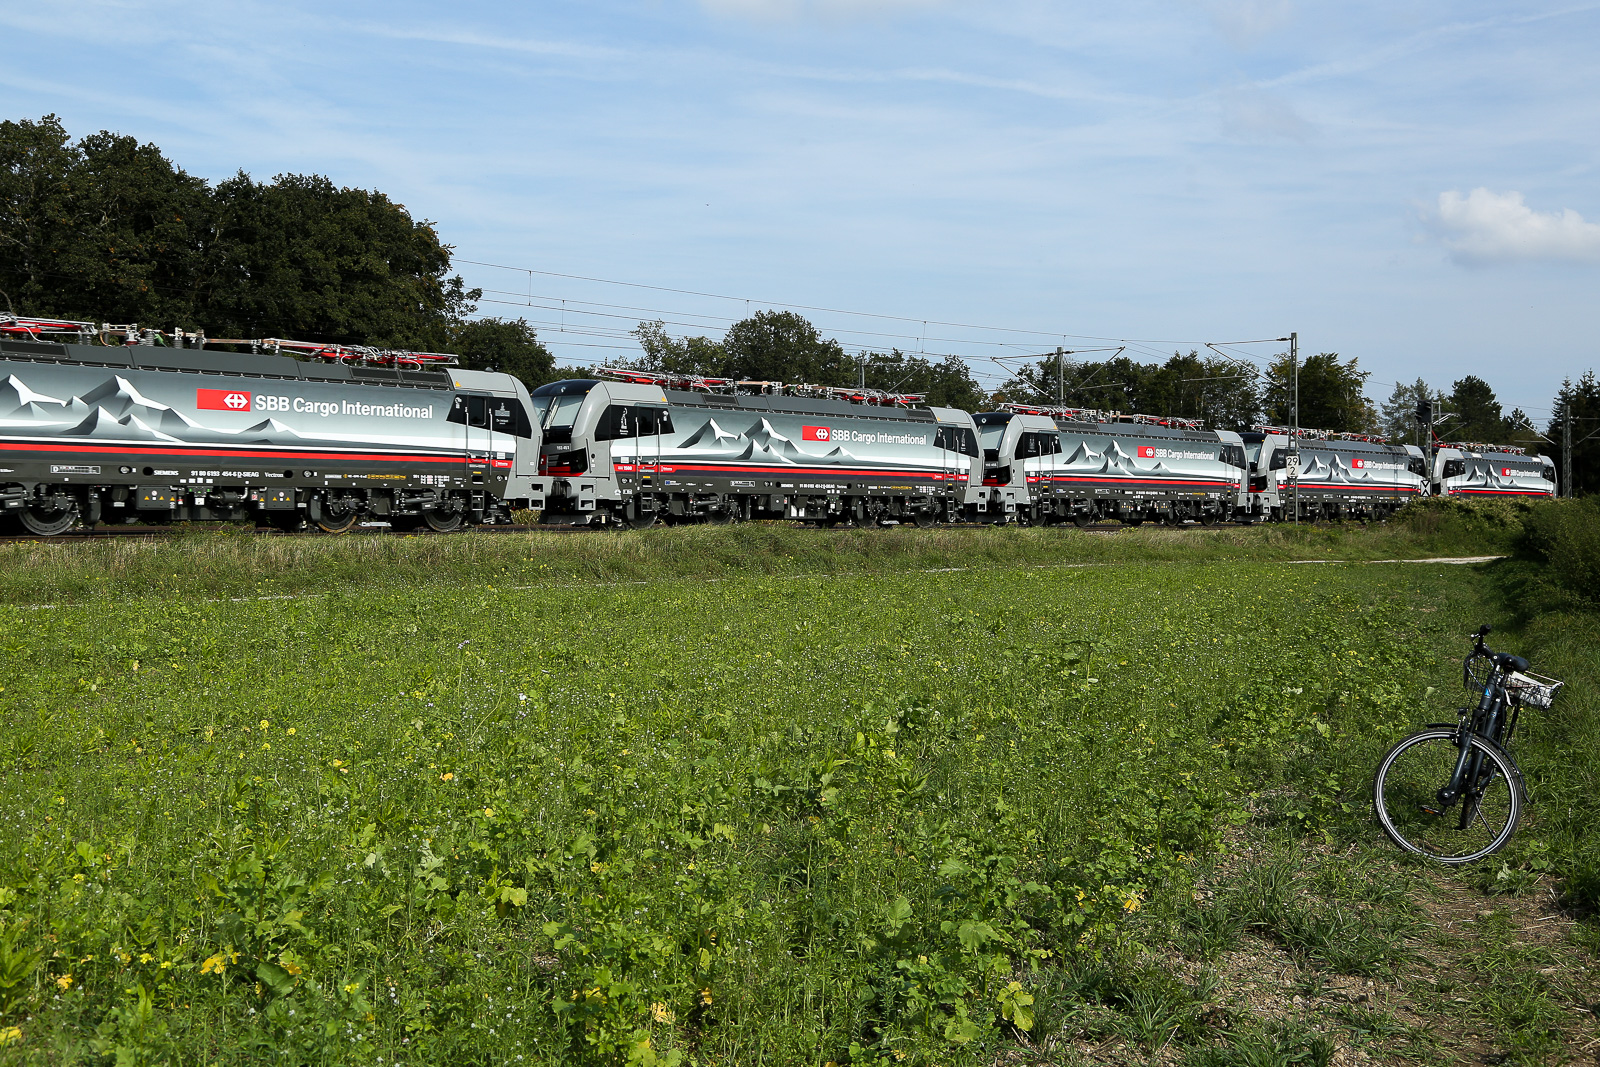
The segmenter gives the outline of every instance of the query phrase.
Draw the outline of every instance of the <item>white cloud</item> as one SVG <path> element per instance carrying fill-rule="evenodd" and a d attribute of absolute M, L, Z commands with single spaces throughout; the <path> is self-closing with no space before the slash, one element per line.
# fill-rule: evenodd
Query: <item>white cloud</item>
<path fill-rule="evenodd" d="M 1496 193 L 1481 187 L 1465 195 L 1453 190 L 1439 194 L 1437 209 L 1427 215 L 1426 220 L 1439 235 L 1457 262 L 1468 265 L 1534 260 L 1600 262 L 1600 223 L 1587 222 L 1577 211 L 1539 212 L 1527 206 L 1521 192 Z"/>
<path fill-rule="evenodd" d="M 834 21 L 864 17 L 876 17 L 944 6 L 945 0 L 700 0 L 701 6 L 712 13 L 767 21 L 805 19 L 820 19 Z"/>

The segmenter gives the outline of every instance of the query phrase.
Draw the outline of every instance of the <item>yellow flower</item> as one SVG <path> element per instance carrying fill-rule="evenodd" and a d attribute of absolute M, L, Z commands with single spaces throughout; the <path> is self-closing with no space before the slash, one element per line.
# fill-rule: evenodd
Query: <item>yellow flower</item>
<path fill-rule="evenodd" d="M 289 736 L 295 735 L 296 731 L 295 727 L 291 727 L 286 731 Z"/>
<path fill-rule="evenodd" d="M 454 774 L 450 772 L 447 772 L 440 775 L 440 780 L 447 782 L 454 780 Z"/>
<path fill-rule="evenodd" d="M 699 992 L 698 997 L 699 1002 L 705 1006 L 710 1006 L 713 1002 L 712 991 L 708 988 L 704 988 Z"/>
<path fill-rule="evenodd" d="M 1124 909 L 1130 912 L 1138 910 L 1140 906 L 1140 898 L 1136 895 L 1130 895 L 1125 901 L 1123 905 Z"/>
<path fill-rule="evenodd" d="M 13 1026 L 0 1029 L 0 1047 L 3 1047 L 20 1042 L 22 1037 L 22 1032 L 19 1026 Z"/>
<path fill-rule="evenodd" d="M 201 975 L 215 973 L 220 976 L 224 974 L 226 964 L 224 952 L 220 952 L 204 960 L 202 966 Z"/>
<path fill-rule="evenodd" d="M 675 1022 L 675 1015 L 664 1003 L 652 1003 L 651 1008 L 652 1016 L 655 1021 L 670 1024 Z"/>
<path fill-rule="evenodd" d="M 492 808 L 486 807 L 483 811 L 484 816 L 488 818 L 492 818 L 494 816 L 494 812 Z"/>
<path fill-rule="evenodd" d="M 139 963 L 147 963 L 152 961 L 153 957 L 150 953 L 141 953 L 139 957 Z"/>
<path fill-rule="evenodd" d="M 261 730 L 266 731 L 270 726 L 270 720 L 262 719 L 259 724 Z"/>
<path fill-rule="evenodd" d="M 56 978 L 56 984 L 60 989 L 65 990 L 69 989 L 73 982 L 73 976 L 69 973 Z"/>

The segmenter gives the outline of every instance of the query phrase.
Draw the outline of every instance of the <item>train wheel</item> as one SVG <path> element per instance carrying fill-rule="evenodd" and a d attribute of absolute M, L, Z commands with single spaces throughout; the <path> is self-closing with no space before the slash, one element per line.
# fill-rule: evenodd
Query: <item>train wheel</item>
<path fill-rule="evenodd" d="M 449 533 L 460 529 L 463 523 L 463 517 L 461 512 L 437 508 L 424 511 L 422 518 L 429 528 L 435 532 L 442 533 Z"/>
<path fill-rule="evenodd" d="M 918 528 L 925 529 L 929 529 L 936 525 L 937 517 L 933 510 L 924 509 L 918 511 L 914 514 L 913 521 Z"/>
<path fill-rule="evenodd" d="M 1145 521 L 1145 516 L 1142 514 L 1129 514 L 1122 517 L 1122 521 L 1125 525 L 1137 527 Z"/>
<path fill-rule="evenodd" d="M 1090 526 L 1094 520 L 1094 513 L 1086 511 L 1080 511 L 1074 513 L 1072 517 L 1072 521 L 1075 526 L 1081 529 Z"/>
<path fill-rule="evenodd" d="M 347 505 L 341 510 L 335 510 L 329 504 L 323 503 L 322 516 L 314 524 L 323 532 L 336 535 L 343 534 L 353 528 L 359 517 L 357 509 Z"/>
<path fill-rule="evenodd" d="M 17 522 L 26 533 L 36 536 L 47 537 L 60 535 L 70 529 L 78 520 L 78 511 L 75 505 L 64 508 L 47 507 L 40 505 L 27 505 L 16 513 Z"/>

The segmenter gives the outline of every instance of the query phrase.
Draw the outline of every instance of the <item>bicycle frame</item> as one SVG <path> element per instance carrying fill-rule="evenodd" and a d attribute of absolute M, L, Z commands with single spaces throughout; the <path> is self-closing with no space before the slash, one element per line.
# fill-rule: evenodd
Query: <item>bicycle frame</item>
<path fill-rule="evenodd" d="M 1463 800 L 1459 827 L 1464 830 L 1476 813 L 1476 799 L 1493 781 L 1478 783 L 1484 757 L 1471 745 L 1471 736 L 1476 734 L 1504 751 L 1514 731 L 1520 709 L 1512 703 L 1504 686 L 1505 672 L 1498 664 L 1490 666 L 1476 710 L 1462 708 L 1456 725 L 1460 754 L 1449 782 L 1438 790 L 1436 797 L 1440 805 L 1439 815 Z M 1462 666 L 1465 674 L 1473 660 L 1491 655 L 1483 648 L 1481 637 L 1478 646 Z"/>

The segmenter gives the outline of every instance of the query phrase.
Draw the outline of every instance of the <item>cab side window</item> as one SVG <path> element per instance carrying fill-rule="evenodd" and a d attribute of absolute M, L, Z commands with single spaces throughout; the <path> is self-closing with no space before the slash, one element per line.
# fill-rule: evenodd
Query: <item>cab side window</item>
<path fill-rule="evenodd" d="M 603 413 L 595 434 L 597 440 L 615 440 L 655 434 L 672 432 L 672 423 L 669 410 L 663 408 L 611 405 Z"/>
<path fill-rule="evenodd" d="M 1443 468 L 1443 477 L 1455 477 L 1465 475 L 1465 464 L 1464 460 L 1457 459 L 1445 460 Z"/>
<path fill-rule="evenodd" d="M 462 425 L 485 428 L 489 426 L 489 397 L 481 395 L 458 394 L 454 397 L 447 421 Z"/>
<path fill-rule="evenodd" d="M 520 401 L 516 399 L 497 397 L 489 399 L 489 408 L 488 412 L 490 428 L 494 431 L 520 437 L 527 438 L 533 436 L 527 414 Z"/>
<path fill-rule="evenodd" d="M 976 434 L 970 428 L 951 426 L 945 426 L 937 429 L 934 446 L 972 457 L 979 456 Z"/>
<path fill-rule="evenodd" d="M 1054 454 L 1061 451 L 1059 436 L 1051 433 L 1028 432 L 1021 435 L 1013 458 L 1028 458 Z"/>

